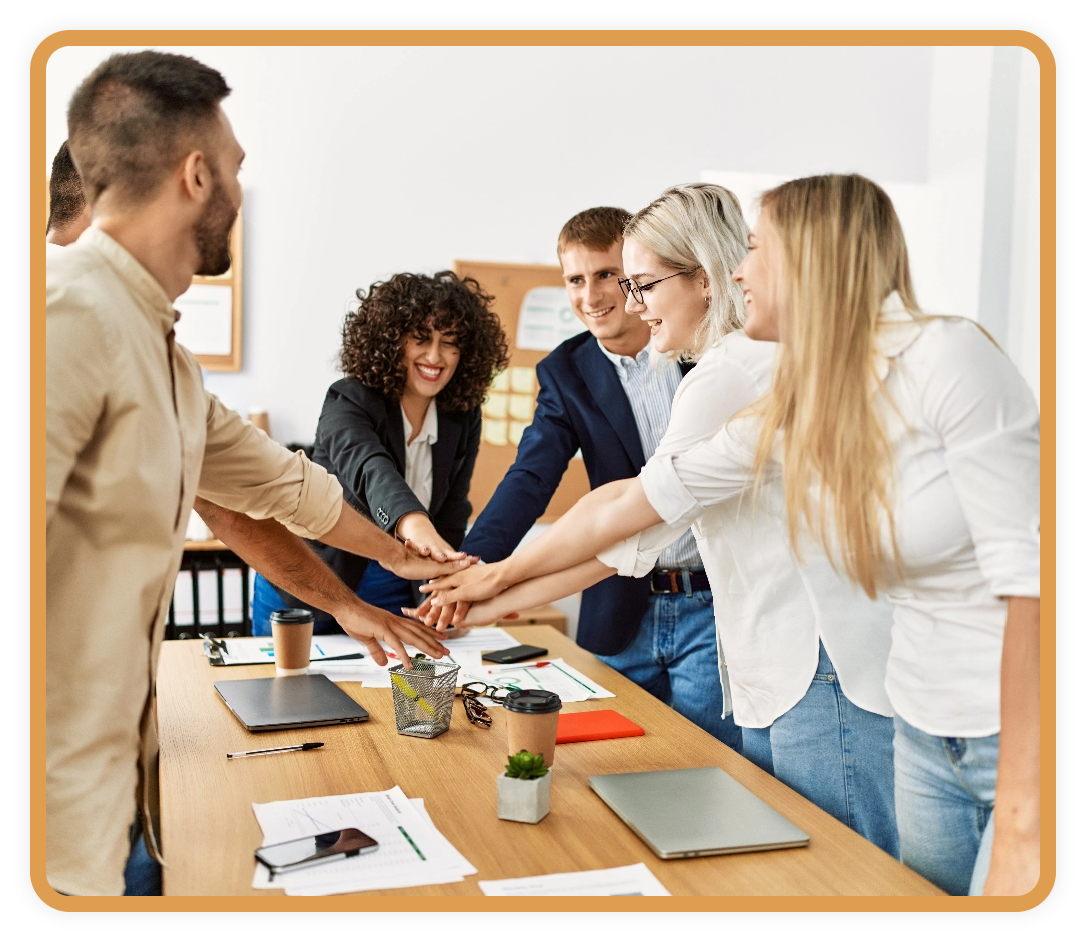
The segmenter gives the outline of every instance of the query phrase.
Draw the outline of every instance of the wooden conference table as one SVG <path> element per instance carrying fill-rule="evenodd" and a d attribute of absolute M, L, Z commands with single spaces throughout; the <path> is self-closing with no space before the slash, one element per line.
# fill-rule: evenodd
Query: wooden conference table
<path fill-rule="evenodd" d="M 382 790 L 399 785 L 409 797 L 422 797 L 436 826 L 479 871 L 464 882 L 381 892 L 393 895 L 479 895 L 477 881 L 622 866 L 644 861 L 673 895 L 935 895 L 939 890 L 546 625 L 507 628 L 520 641 L 544 647 L 617 695 L 612 699 L 568 704 L 568 711 L 614 708 L 646 730 L 643 737 L 559 745 L 555 756 L 551 813 L 536 826 L 497 819 L 495 778 L 505 765 L 506 739 L 499 708 L 491 730 L 470 726 L 457 699 L 451 729 L 434 741 L 397 735 L 390 690 L 342 685 L 372 716 L 366 724 L 323 728 L 303 737 L 298 730 L 249 735 L 213 691 L 213 681 L 272 675 L 272 666 L 211 668 L 198 640 L 163 643 L 157 683 L 163 845 L 169 866 L 164 872 L 165 895 L 280 895 L 280 891 L 253 891 L 254 850 L 263 838 L 250 803 Z M 808 848 L 665 861 L 658 858 L 588 788 L 590 774 L 717 765 L 810 835 Z M 325 749 L 228 762 L 226 752 L 290 744 L 320 737 Z"/>

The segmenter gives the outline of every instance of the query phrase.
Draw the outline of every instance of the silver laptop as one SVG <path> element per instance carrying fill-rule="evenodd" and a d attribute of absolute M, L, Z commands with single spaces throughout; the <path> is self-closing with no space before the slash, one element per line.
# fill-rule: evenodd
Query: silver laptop
<path fill-rule="evenodd" d="M 807 846 L 809 837 L 718 767 L 589 776 L 589 785 L 601 798 L 660 858 L 673 859 Z"/>
<path fill-rule="evenodd" d="M 215 682 L 214 687 L 229 709 L 248 731 L 253 732 L 355 723 L 369 720 L 369 713 L 326 676 L 321 674 L 304 674 L 291 676 Z"/>

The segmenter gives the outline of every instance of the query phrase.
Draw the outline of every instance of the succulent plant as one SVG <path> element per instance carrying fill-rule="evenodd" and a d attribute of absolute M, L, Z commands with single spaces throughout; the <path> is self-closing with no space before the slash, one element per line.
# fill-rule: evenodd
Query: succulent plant
<path fill-rule="evenodd" d="M 541 778 L 549 772 L 542 753 L 532 754 L 526 750 L 522 750 L 516 754 L 508 757 L 508 762 L 506 766 L 505 776 L 510 778 L 530 780 Z"/>

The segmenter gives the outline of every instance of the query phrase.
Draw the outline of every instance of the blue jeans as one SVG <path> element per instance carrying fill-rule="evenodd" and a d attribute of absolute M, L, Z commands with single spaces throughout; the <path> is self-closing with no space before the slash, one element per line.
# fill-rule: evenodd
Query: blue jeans
<path fill-rule="evenodd" d="M 818 667 L 808 691 L 796 705 L 765 728 L 743 728 L 744 756 L 895 858 L 899 857 L 899 840 L 895 814 L 893 720 L 859 708 L 845 696 L 827 652 L 820 642 Z"/>
<path fill-rule="evenodd" d="M 410 585 L 407 581 L 384 569 L 374 561 L 367 566 L 355 593 L 366 603 L 402 616 L 401 608 L 412 606 Z M 277 590 L 261 575 L 257 574 L 254 580 L 252 607 L 252 633 L 256 636 L 271 635 L 270 616 L 272 612 L 286 607 L 284 600 Z M 339 627 L 333 619 L 327 618 L 314 622 L 314 634 L 338 633 Z"/>
<path fill-rule="evenodd" d="M 142 831 L 141 819 L 138 815 L 131 829 L 131 848 L 124 872 L 125 886 L 124 896 L 153 896 L 162 895 L 161 865 L 148 853 Z"/>
<path fill-rule="evenodd" d="M 935 736 L 926 733 L 895 717 L 895 788 L 903 862 L 949 894 L 968 895 L 975 868 L 982 887 L 990 852 L 991 813 L 994 806 L 999 735 L 968 738 Z M 987 843 L 987 854 L 981 854 L 982 841 Z"/>
<path fill-rule="evenodd" d="M 600 656 L 601 660 L 664 702 L 736 751 L 742 749 L 742 733 L 730 715 L 723 718 L 723 693 L 719 677 L 716 632 L 712 595 L 708 590 L 650 596 L 650 604 L 632 643 L 618 655 Z"/>

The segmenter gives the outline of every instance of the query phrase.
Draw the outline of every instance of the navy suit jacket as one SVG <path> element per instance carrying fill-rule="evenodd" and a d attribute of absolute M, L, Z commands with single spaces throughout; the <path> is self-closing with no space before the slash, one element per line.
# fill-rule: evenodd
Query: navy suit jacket
<path fill-rule="evenodd" d="M 562 343 L 536 366 L 539 390 L 533 422 L 524 432 L 515 461 L 465 538 L 461 549 L 486 561 L 497 561 L 508 557 L 546 508 L 573 456 L 581 450 L 591 488 L 637 475 L 645 461 L 632 408 L 612 364 L 601 351 L 595 338 L 587 331 Z M 631 644 L 649 603 L 649 580 L 612 576 L 584 591 L 579 616 L 577 643 L 596 654 L 615 655 Z"/>

